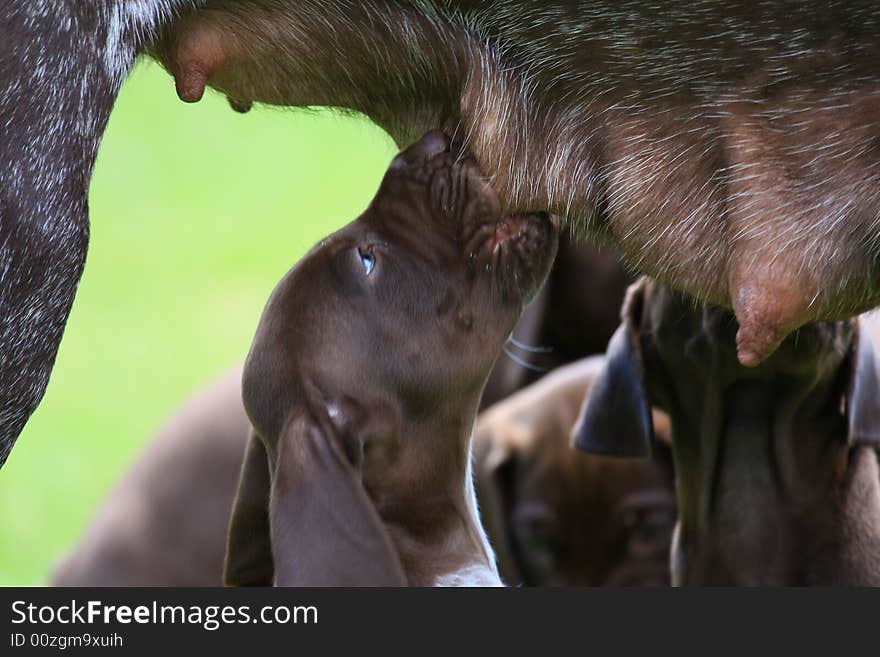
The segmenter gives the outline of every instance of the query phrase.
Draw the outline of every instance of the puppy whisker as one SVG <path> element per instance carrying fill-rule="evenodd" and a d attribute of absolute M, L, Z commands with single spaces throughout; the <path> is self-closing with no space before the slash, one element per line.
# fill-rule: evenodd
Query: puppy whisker
<path fill-rule="evenodd" d="M 507 342 L 517 348 L 530 353 L 541 354 L 553 353 L 553 347 L 537 346 L 531 346 L 519 341 L 512 336 L 510 336 Z"/>
<path fill-rule="evenodd" d="M 504 354 L 508 356 L 513 362 L 529 370 L 541 373 L 545 373 L 550 370 L 544 367 L 530 363 L 508 350 L 506 344 L 503 350 Z"/>

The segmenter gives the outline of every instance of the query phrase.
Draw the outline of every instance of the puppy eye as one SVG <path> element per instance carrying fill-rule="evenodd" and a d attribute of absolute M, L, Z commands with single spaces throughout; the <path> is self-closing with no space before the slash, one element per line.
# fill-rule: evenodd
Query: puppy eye
<path fill-rule="evenodd" d="M 363 266 L 365 275 L 369 276 L 372 272 L 375 266 L 376 260 L 372 247 L 357 247 L 358 255 Z"/>

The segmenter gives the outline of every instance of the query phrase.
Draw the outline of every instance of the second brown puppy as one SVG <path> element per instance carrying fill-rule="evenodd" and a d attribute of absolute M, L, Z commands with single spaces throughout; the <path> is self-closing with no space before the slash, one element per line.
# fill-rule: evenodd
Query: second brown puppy
<path fill-rule="evenodd" d="M 605 367 L 605 357 L 596 356 L 559 368 L 540 381 L 485 410 L 478 419 L 474 439 L 474 458 L 480 513 L 496 552 L 500 573 L 506 583 L 534 586 L 661 586 L 669 584 L 669 548 L 676 515 L 668 420 L 663 412 L 655 412 L 654 458 L 650 459 L 622 459 L 586 454 L 571 447 L 570 436 L 583 400 Z"/>

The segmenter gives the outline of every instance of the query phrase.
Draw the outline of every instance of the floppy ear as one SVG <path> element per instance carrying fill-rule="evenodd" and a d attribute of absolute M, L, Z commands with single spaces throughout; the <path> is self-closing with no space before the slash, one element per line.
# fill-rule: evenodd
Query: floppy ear
<path fill-rule="evenodd" d="M 857 332 L 855 338 L 856 345 L 852 373 L 847 401 L 848 429 L 849 444 L 865 444 L 876 448 L 880 447 L 880 376 L 875 345 L 863 320 L 859 320 Z"/>
<path fill-rule="evenodd" d="M 307 415 L 298 415 L 288 422 L 278 441 L 278 461 L 272 486 L 269 511 L 276 586 L 406 586 L 407 582 L 398 556 L 377 511 L 367 495 L 360 477 L 360 445 L 348 444 L 328 418 L 317 420 Z"/>
<path fill-rule="evenodd" d="M 503 581 L 508 585 L 518 585 L 524 580 L 517 561 L 512 533 L 513 529 L 509 524 L 510 513 L 514 502 L 516 457 L 512 447 L 493 440 L 491 435 L 484 435 L 480 441 L 475 441 L 474 458 L 475 485 L 480 519 L 495 551 L 496 562 Z"/>
<path fill-rule="evenodd" d="M 643 291 L 638 283 L 630 287 L 623 311 L 624 321 L 611 338 L 606 353 L 606 362 L 584 401 L 578 418 L 572 430 L 572 438 L 574 446 L 585 451 L 606 456 L 633 457 L 645 457 L 650 455 L 653 432 L 651 407 L 644 381 L 644 374 L 632 317 L 640 307 L 638 296 Z"/>
<path fill-rule="evenodd" d="M 224 585 L 229 586 L 271 586 L 273 577 L 273 565 L 270 541 L 268 511 L 270 484 L 269 464 L 265 447 L 252 429 L 246 448 L 239 481 L 239 485 L 231 516 L 224 567 Z"/>

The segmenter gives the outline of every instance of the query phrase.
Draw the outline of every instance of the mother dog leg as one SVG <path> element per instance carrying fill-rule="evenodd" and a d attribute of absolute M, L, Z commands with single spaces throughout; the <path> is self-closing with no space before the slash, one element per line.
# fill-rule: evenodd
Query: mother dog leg
<path fill-rule="evenodd" d="M 96 152 L 115 97 L 142 43 L 162 21 L 170 19 L 176 10 L 198 4 L 190 0 L 97 0 L 92 2 L 35 0 L 26 2 L 0 1 L 0 467 L 5 461 L 19 433 L 43 395 L 84 264 L 88 239 L 87 192 Z"/>

